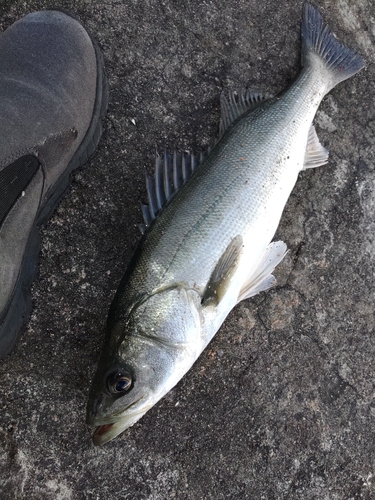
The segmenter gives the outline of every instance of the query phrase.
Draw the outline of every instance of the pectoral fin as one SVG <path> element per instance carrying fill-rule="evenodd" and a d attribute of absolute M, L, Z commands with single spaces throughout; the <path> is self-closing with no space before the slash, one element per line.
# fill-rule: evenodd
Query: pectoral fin
<path fill-rule="evenodd" d="M 246 280 L 241 290 L 238 298 L 238 302 L 249 298 L 257 294 L 262 291 L 265 291 L 275 284 L 276 280 L 272 273 L 275 268 L 281 261 L 284 257 L 287 251 L 287 248 L 285 243 L 281 241 L 277 242 L 273 242 L 269 244 L 261 260 L 256 268 Z"/>
<path fill-rule="evenodd" d="M 232 240 L 219 260 L 212 274 L 204 294 L 202 301 L 202 305 L 216 305 L 220 302 L 229 286 L 232 277 L 238 266 L 239 261 L 243 248 L 243 241 L 242 236 L 238 235 Z"/>

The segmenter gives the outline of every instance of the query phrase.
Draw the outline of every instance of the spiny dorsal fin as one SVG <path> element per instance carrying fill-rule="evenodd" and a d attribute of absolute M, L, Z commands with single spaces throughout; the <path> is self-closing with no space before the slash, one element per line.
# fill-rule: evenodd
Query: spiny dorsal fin
<path fill-rule="evenodd" d="M 307 145 L 304 162 L 304 169 L 313 168 L 321 166 L 328 162 L 329 153 L 321 144 L 318 137 L 314 126 L 312 124 L 309 130 Z"/>
<path fill-rule="evenodd" d="M 238 92 L 229 90 L 227 98 L 223 92 L 220 99 L 221 105 L 220 138 L 227 128 L 239 117 L 247 111 L 255 108 L 264 101 L 267 97 L 262 95 L 259 91 L 243 89 Z"/>
<path fill-rule="evenodd" d="M 263 256 L 255 270 L 247 278 L 242 287 L 238 298 L 238 302 L 249 298 L 260 292 L 268 289 L 276 283 L 276 280 L 272 273 L 275 268 L 281 261 L 284 257 L 287 251 L 286 243 L 279 241 L 270 243 L 265 251 Z"/>
<path fill-rule="evenodd" d="M 192 174 L 201 163 L 205 160 L 209 153 L 210 149 L 201 153 L 199 157 L 189 152 L 180 153 L 176 151 L 172 154 L 165 151 L 163 157 L 156 153 L 155 170 L 155 176 L 146 175 L 146 183 L 148 199 L 148 205 L 142 204 L 142 211 L 144 220 L 144 224 L 139 226 L 143 234 L 150 225 L 160 211 L 173 197 L 178 190 Z"/>
<path fill-rule="evenodd" d="M 243 239 L 241 235 L 238 235 L 232 239 L 228 246 L 216 265 L 203 296 L 202 301 L 202 306 L 211 305 L 217 305 L 222 299 L 230 284 L 232 277 L 238 266 L 240 256 L 243 250 Z"/>

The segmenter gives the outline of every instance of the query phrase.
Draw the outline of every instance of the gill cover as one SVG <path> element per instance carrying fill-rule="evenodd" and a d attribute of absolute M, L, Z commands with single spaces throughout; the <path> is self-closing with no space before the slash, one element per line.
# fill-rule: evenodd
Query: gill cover
<path fill-rule="evenodd" d="M 87 421 L 89 425 L 96 428 L 94 435 L 94 443 L 100 445 L 112 439 L 139 420 L 145 413 L 177 383 L 195 361 L 202 349 L 200 305 L 200 297 L 195 291 L 187 289 L 181 284 L 173 287 L 157 291 L 134 307 L 126 324 L 126 330 L 123 334 L 123 340 L 115 351 L 103 353 L 91 391 L 88 408 Z"/>

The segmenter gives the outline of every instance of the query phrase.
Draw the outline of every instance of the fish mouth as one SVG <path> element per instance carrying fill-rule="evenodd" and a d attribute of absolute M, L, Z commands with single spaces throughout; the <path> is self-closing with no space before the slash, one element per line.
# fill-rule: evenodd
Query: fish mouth
<path fill-rule="evenodd" d="M 115 422 L 101 425 L 96 428 L 93 435 L 93 442 L 95 446 L 100 446 L 110 441 L 137 422 L 146 412 L 146 410 L 138 412 L 127 415 L 122 419 Z"/>
<path fill-rule="evenodd" d="M 131 412 L 127 412 L 142 400 L 146 398 L 144 395 L 125 409 L 125 415 L 120 415 L 124 413 L 124 409 L 112 418 L 119 418 L 114 422 L 110 422 L 97 426 L 93 435 L 93 442 L 95 446 L 100 446 L 113 439 L 137 422 L 154 404 L 146 404 L 141 408 Z"/>
<path fill-rule="evenodd" d="M 105 434 L 113 427 L 114 423 L 110 423 L 112 424 L 107 424 L 99 426 L 95 429 L 93 436 L 93 441 L 95 445 L 99 445 L 103 444 L 108 441 L 107 440 Z"/>

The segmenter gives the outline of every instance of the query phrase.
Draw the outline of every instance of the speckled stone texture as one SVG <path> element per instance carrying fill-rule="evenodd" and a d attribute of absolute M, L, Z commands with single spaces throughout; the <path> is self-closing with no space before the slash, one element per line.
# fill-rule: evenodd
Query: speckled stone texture
<path fill-rule="evenodd" d="M 213 142 L 218 134 L 220 93 L 223 89 L 249 87 L 276 94 L 291 82 L 299 68 L 302 1 L 202 0 L 90 0 L 5 0 L 0 5 L 0 26 L 2 30 L 30 11 L 59 6 L 78 15 L 103 47 L 110 87 L 110 100 L 103 138 L 96 154 L 73 178 L 71 187 L 49 222 L 43 227 L 39 276 L 33 287 L 33 316 L 12 354 L 0 363 L 0 500 L 125 500 L 210 499 L 293 500 L 344 500 L 375 499 L 375 370 L 374 293 L 375 207 L 374 186 L 375 10 L 372 0 L 323 0 L 318 4 L 327 22 L 342 42 L 359 52 L 367 61 L 367 69 L 335 88 L 324 101 L 316 117 L 318 136 L 330 153 L 329 165 L 302 173 L 286 207 L 277 235 L 291 250 L 277 270 L 278 287 L 238 306 L 185 378 L 139 422 L 119 438 L 101 448 L 94 447 L 84 418 L 88 392 L 101 348 L 107 311 L 117 286 L 140 235 L 136 225 L 141 219 L 139 200 L 145 200 L 144 168 L 152 172 L 155 147 L 199 151 Z"/>

